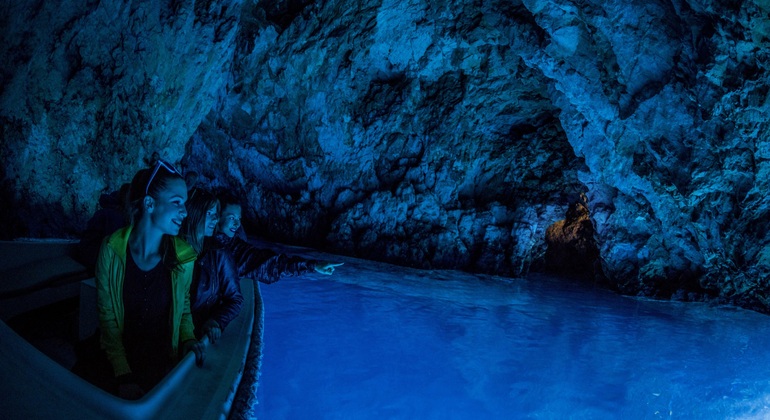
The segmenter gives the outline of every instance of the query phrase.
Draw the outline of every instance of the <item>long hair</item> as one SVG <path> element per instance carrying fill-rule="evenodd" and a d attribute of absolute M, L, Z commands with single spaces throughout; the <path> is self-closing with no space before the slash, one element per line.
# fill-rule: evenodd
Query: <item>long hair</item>
<path fill-rule="evenodd" d="M 152 168 L 142 169 L 135 174 L 130 185 L 127 200 L 127 205 L 129 212 L 130 222 L 133 226 L 141 219 L 144 214 L 143 200 L 147 195 L 157 199 L 159 192 L 165 190 L 172 179 L 180 179 L 184 180 L 180 174 L 173 169 L 167 169 L 170 165 L 163 165 L 157 163 Z M 162 258 L 162 262 L 165 268 L 170 271 L 175 271 L 179 269 L 181 265 L 174 246 L 172 235 L 163 235 L 160 246 L 160 253 Z"/>
<path fill-rule="evenodd" d="M 204 248 L 204 239 L 206 216 L 207 211 L 215 206 L 218 214 L 220 210 L 219 202 L 215 196 L 207 191 L 202 189 L 195 189 L 190 192 L 186 206 L 187 210 L 187 216 L 183 222 L 180 231 L 180 236 L 193 247 L 198 254 L 201 254 Z"/>

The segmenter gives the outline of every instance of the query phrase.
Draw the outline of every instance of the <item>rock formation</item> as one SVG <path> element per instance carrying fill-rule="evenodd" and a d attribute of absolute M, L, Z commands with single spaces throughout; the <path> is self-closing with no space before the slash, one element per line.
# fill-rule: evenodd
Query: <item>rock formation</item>
<path fill-rule="evenodd" d="M 2 124 L 2 181 L 0 196 L 3 202 L 3 237 L 73 235 L 84 228 L 101 192 L 115 191 L 140 168 L 146 166 L 154 153 L 172 161 L 181 159 L 187 142 L 215 101 L 229 74 L 240 9 L 238 2 L 148 2 L 106 1 L 72 1 L 65 6 L 55 1 L 9 1 L 0 12 L 2 32 L 0 87 L 0 118 Z"/>
<path fill-rule="evenodd" d="M 770 166 L 768 75 L 770 32 L 770 2 L 763 0 L 570 1 L 566 0 L 245 1 L 241 4 L 208 0 L 192 2 L 81 2 L 66 11 L 51 2 L 18 2 L 0 14 L 4 35 L 0 118 L 2 122 L 2 219 L 4 236 L 74 235 L 82 228 L 101 191 L 118 188 L 155 152 L 201 174 L 203 185 L 234 190 L 249 201 L 245 214 L 253 235 L 414 266 L 520 275 L 565 264 L 553 255 L 571 255 L 547 246 L 545 234 L 570 226 L 567 210 L 580 202 L 592 222 L 570 232 L 590 232 L 565 243 L 594 244 L 599 254 L 591 265 L 613 287 L 625 293 L 695 300 L 710 296 L 761 310 L 768 309 L 768 173 Z"/>
<path fill-rule="evenodd" d="M 545 240 L 547 247 L 545 257 L 545 269 L 561 276 L 586 280 L 606 281 L 600 265 L 600 256 L 598 247 L 595 241 L 594 225 L 584 199 L 573 204 L 569 209 L 564 220 L 559 220 L 547 228 Z M 612 287 L 611 283 L 606 285 Z"/>

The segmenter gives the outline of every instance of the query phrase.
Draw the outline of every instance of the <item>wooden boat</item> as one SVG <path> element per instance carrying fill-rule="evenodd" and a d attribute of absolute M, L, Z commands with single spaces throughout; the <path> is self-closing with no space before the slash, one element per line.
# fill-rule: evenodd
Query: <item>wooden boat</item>
<path fill-rule="evenodd" d="M 259 285 L 248 279 L 242 279 L 241 286 L 244 301 L 241 313 L 230 324 L 216 345 L 206 342 L 206 359 L 203 367 L 196 367 L 193 354 L 188 354 L 161 382 L 140 400 L 127 401 L 110 394 L 72 373 L 70 363 L 74 358 L 74 344 L 94 330 L 96 325 L 95 290 L 85 268 L 70 257 L 76 244 L 70 241 L 0 241 L 0 412 L 3 419 L 42 418 L 181 419 L 248 418 L 256 405 L 256 390 L 262 343 L 263 313 Z M 65 341 L 32 343 L 30 333 L 10 327 L 23 319 L 29 330 L 55 328 L 63 322 L 77 325 L 71 332 L 57 335 L 66 337 Z M 77 314 L 67 322 L 67 313 Z M 67 308 L 61 317 L 61 307 Z M 36 317 L 43 321 L 35 324 Z"/>

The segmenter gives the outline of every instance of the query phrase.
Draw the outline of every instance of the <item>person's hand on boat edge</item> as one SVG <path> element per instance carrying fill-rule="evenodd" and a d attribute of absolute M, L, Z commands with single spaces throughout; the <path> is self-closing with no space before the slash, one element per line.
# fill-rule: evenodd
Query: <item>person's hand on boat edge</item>
<path fill-rule="evenodd" d="M 216 344 L 216 343 L 221 336 L 222 331 L 218 323 L 214 319 L 210 319 L 202 326 L 202 334 L 208 337 L 212 344 Z"/>
<path fill-rule="evenodd" d="M 335 267 L 343 265 L 344 263 L 319 262 L 318 262 L 314 266 L 315 271 L 321 274 L 328 275 L 332 275 L 334 271 Z"/>
<path fill-rule="evenodd" d="M 185 355 L 191 351 L 195 353 L 196 366 L 202 367 L 205 359 L 205 347 L 203 343 L 197 340 L 192 339 L 184 342 L 183 345 L 183 354 Z"/>

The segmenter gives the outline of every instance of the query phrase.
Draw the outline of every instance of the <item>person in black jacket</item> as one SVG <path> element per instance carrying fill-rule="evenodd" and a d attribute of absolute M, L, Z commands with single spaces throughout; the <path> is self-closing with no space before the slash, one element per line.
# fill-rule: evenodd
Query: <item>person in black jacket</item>
<path fill-rule="evenodd" d="M 343 263 L 332 263 L 306 259 L 299 257 L 290 257 L 284 254 L 278 254 L 271 250 L 258 248 L 248 243 L 241 222 L 241 204 L 236 198 L 229 194 L 224 193 L 219 195 L 219 199 L 222 211 L 217 228 L 215 239 L 231 253 L 236 263 L 239 277 L 244 277 L 267 284 L 273 283 L 285 276 L 296 276 L 313 272 L 330 275 Z"/>
<path fill-rule="evenodd" d="M 208 336 L 213 344 L 217 341 L 228 324 L 238 315 L 244 300 L 240 291 L 238 271 L 231 255 L 221 244 L 211 238 L 217 225 L 219 208 L 219 204 L 215 196 L 202 189 L 193 189 L 187 204 L 188 215 L 183 224 L 179 234 L 199 253 L 195 266 L 190 292 L 191 308 L 197 338 Z"/>

